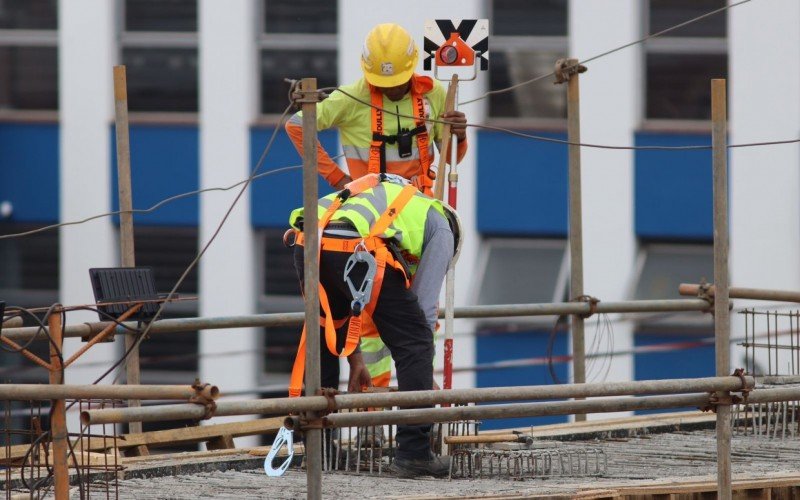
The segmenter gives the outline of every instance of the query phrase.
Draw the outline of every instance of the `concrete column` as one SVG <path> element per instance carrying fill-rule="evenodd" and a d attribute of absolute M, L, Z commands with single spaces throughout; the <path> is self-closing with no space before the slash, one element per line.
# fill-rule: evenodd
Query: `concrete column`
<path fill-rule="evenodd" d="M 362 76 L 359 63 L 365 36 L 374 25 L 389 22 L 398 23 L 411 33 L 421 52 L 424 33 L 425 21 L 429 19 L 453 19 L 456 14 L 459 18 L 472 19 L 485 17 L 484 2 L 477 0 L 445 0 L 434 2 L 422 0 L 411 0 L 403 3 L 403 8 L 398 9 L 396 2 L 383 0 L 370 2 L 370 8 L 366 10 L 361 2 L 339 2 L 339 79 L 342 84 L 354 81 Z M 479 235 L 476 230 L 476 179 L 477 137 L 473 128 L 468 130 L 469 152 L 458 167 L 459 177 L 458 209 L 464 228 L 464 242 L 456 271 L 456 306 L 468 305 L 477 255 Z M 475 365 L 475 343 L 473 337 L 456 337 L 454 345 L 454 367 Z M 488 84 L 488 74 L 481 74 L 476 81 L 462 82 L 459 86 L 459 102 L 476 97 L 486 91 Z M 462 108 L 470 122 L 483 123 L 487 107 L 487 100 Z M 454 373 L 453 388 L 475 387 L 475 373 Z M 466 320 L 456 320 L 455 333 L 462 333 L 472 329 L 471 322 Z M 441 340 L 437 345 L 436 370 L 442 369 L 443 349 Z M 422 69 L 423 53 L 420 54 L 417 72 L 425 74 Z M 439 303 L 444 308 L 444 294 Z M 444 328 L 442 323 L 441 335 L 443 339 Z M 433 71 L 428 76 L 433 77 Z"/>
<path fill-rule="evenodd" d="M 634 223 L 634 158 L 633 151 L 615 151 L 582 148 L 582 189 L 584 292 L 605 301 L 625 300 L 631 271 L 634 267 L 636 244 Z M 633 145 L 635 130 L 641 117 L 643 86 L 642 66 L 643 58 L 641 46 L 635 46 L 588 64 L 588 72 L 581 75 L 581 138 L 583 142 L 619 145 Z M 601 0 L 590 2 L 572 0 L 569 5 L 570 56 L 584 59 L 639 38 L 641 34 L 641 2 L 633 0 Z M 612 381 L 633 379 L 632 356 L 616 356 L 606 379 Z M 614 350 L 624 350 L 632 346 L 632 329 L 629 323 L 613 322 Z M 601 360 L 587 362 L 587 382 L 602 381 L 606 372 L 599 370 Z M 594 317 L 586 321 L 586 344 L 588 352 L 595 340 Z"/>
<path fill-rule="evenodd" d="M 800 185 L 800 144 L 750 148 L 735 148 L 730 151 L 731 286 L 783 289 L 796 289 L 800 288 Z M 730 144 L 797 138 L 800 134 L 800 67 L 796 64 L 800 59 L 800 2 L 767 1 L 750 3 L 728 10 L 729 76 L 729 108 Z M 743 317 L 734 314 L 731 323 L 734 336 L 744 335 Z M 733 366 L 744 366 L 742 347 L 734 347 L 731 360 Z M 765 306 L 761 303 L 736 300 L 733 307 Z"/>
<path fill-rule="evenodd" d="M 247 177 L 251 170 L 249 151 L 249 127 L 258 111 L 256 95 L 257 63 L 254 28 L 256 12 L 255 2 L 244 0 L 227 1 L 201 0 L 199 4 L 200 152 L 200 188 L 228 185 Z M 219 234 L 202 259 L 199 270 L 200 316 L 218 316 L 256 313 L 256 261 L 254 236 L 250 221 L 249 189 L 239 200 Z M 261 370 L 261 333 L 253 328 L 200 332 L 199 348 L 201 356 L 199 366 L 201 379 L 218 385 L 223 393 L 255 387 L 259 381 Z M 201 248 L 213 235 L 239 190 L 227 193 L 203 195 L 200 200 L 200 242 Z M 242 352 L 232 356 L 214 357 L 215 352 Z M 242 445 L 253 440 L 237 439 L 237 444 Z"/>
<path fill-rule="evenodd" d="M 60 221 L 71 221 L 111 211 L 111 160 L 110 125 L 113 120 L 113 83 L 112 68 L 116 58 L 116 46 L 114 8 L 117 3 L 104 0 L 85 0 L 78 5 L 72 2 L 59 2 L 59 91 L 60 115 Z M 79 225 L 63 227 L 60 231 L 60 301 L 67 306 L 94 302 L 88 271 L 91 267 L 118 266 L 117 235 L 110 217 Z M 91 383 L 117 359 L 123 341 L 121 336 L 114 344 L 97 344 L 66 371 L 66 383 L 74 384 Z M 71 324 L 98 319 L 96 314 L 85 312 L 70 312 L 66 319 Z M 82 345 L 80 339 L 66 339 L 64 350 L 65 358 Z M 70 431 L 78 432 L 78 423 L 76 412 L 70 412 Z M 109 384 L 114 378 L 113 373 L 106 380 Z M 97 366 L 84 367 L 88 362 Z"/>

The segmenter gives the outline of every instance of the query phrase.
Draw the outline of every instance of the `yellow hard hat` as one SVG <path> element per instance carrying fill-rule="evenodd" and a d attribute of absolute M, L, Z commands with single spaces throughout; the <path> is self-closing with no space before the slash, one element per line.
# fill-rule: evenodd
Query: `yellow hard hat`
<path fill-rule="evenodd" d="M 377 25 L 369 32 L 364 43 L 361 59 L 361 66 L 366 79 L 369 83 L 378 87 L 393 87 L 406 83 L 411 77 L 415 69 L 418 59 L 418 49 L 411 35 L 399 25 L 389 23 Z"/>

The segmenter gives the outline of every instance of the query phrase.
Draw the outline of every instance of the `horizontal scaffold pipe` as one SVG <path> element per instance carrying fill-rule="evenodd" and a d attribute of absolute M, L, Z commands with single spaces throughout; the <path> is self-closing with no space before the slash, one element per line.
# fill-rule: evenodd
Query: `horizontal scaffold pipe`
<path fill-rule="evenodd" d="M 783 302 L 800 303 L 800 292 L 794 291 L 731 287 L 729 293 L 729 298 Z M 687 284 L 679 284 L 679 294 L 686 296 L 697 296 L 702 292 L 707 294 L 712 297 L 716 294 L 714 285 Z"/>
<path fill-rule="evenodd" d="M 690 407 L 703 407 L 709 403 L 709 393 L 692 394 L 604 398 L 574 401 L 560 401 L 473 406 L 459 406 L 444 408 L 411 409 L 387 411 L 336 413 L 322 418 L 325 427 L 350 427 L 379 425 L 420 424 L 466 420 L 509 418 L 580 414 Z M 290 417 L 284 423 L 291 429 L 297 426 L 297 420 Z"/>
<path fill-rule="evenodd" d="M 205 399 L 216 399 L 220 393 L 216 386 L 204 386 L 198 390 L 191 386 L 177 385 L 59 385 L 37 384 L 0 384 L 0 400 L 20 400 L 81 399 L 128 399 L 151 400 L 186 400 L 198 396 Z"/>
<path fill-rule="evenodd" d="M 298 326 L 304 321 L 304 313 L 275 313 L 253 315 L 221 317 L 162 319 L 152 325 L 149 334 L 157 334 L 183 332 L 196 330 L 256 327 L 275 327 Z M 519 317 L 565 315 L 589 315 L 592 311 L 592 306 L 587 302 L 517 304 L 456 307 L 454 313 L 456 318 L 476 318 Z M 709 301 L 699 299 L 674 299 L 613 302 L 598 302 L 593 312 L 610 314 L 617 313 L 632 313 L 710 311 Z M 64 337 L 87 337 L 97 334 L 111 323 L 105 322 L 68 325 L 64 330 Z M 37 327 L 5 328 L 2 334 L 15 341 L 26 341 L 36 335 L 41 339 L 47 338 Z M 115 334 L 134 334 L 134 332 L 118 326 Z M 136 329 L 136 322 L 127 322 L 126 326 Z M 440 317 L 444 316 L 444 311 L 440 311 Z"/>
<path fill-rule="evenodd" d="M 599 383 L 441 390 L 334 395 L 333 409 L 351 409 L 401 406 L 425 406 L 439 404 L 463 404 L 475 402 L 496 402 L 541 399 L 554 399 L 653 394 L 673 394 L 694 392 L 735 391 L 754 388 L 754 378 L 747 376 L 742 378 L 730 376 L 692 379 L 678 379 Z M 81 418 L 85 424 L 119 423 L 135 421 L 159 421 L 204 418 L 204 408 L 188 404 L 149 407 L 88 410 L 82 413 Z M 264 414 L 283 414 L 291 412 L 318 411 L 329 409 L 329 400 L 323 396 L 280 398 L 239 401 L 218 401 L 214 416 L 222 416 Z"/>
<path fill-rule="evenodd" d="M 454 407 L 365 412 L 336 413 L 323 417 L 323 425 L 327 427 L 356 427 L 380 425 L 419 424 L 467 420 L 527 417 L 597 413 L 691 407 L 703 408 L 709 405 L 709 393 L 693 394 L 604 398 L 574 401 L 566 401 Z M 800 388 L 764 389 L 752 392 L 749 402 L 755 403 L 785 401 L 792 401 L 800 399 Z M 299 422 L 296 418 L 288 417 L 284 423 L 289 427 L 297 427 Z"/>

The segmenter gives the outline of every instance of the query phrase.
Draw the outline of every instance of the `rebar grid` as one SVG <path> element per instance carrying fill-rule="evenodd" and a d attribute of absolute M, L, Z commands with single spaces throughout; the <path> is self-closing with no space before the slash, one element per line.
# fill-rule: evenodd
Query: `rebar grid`
<path fill-rule="evenodd" d="M 48 458 L 49 442 L 43 428 L 49 427 L 49 416 L 45 401 L 4 401 L 2 437 L 3 435 L 3 452 L 1 464 L 4 471 L 3 489 L 8 500 L 19 495 L 25 495 L 33 499 L 43 498 L 48 492 L 52 484 L 51 477 L 52 470 Z"/>
<path fill-rule="evenodd" d="M 752 309 L 746 309 L 740 313 L 744 321 L 745 341 L 739 344 L 745 348 L 745 365 L 747 373 L 762 377 L 795 376 L 800 375 L 800 311 L 767 311 Z M 790 401 L 749 404 L 745 403 L 736 405 L 732 414 L 732 426 L 735 434 L 749 435 L 773 439 L 792 439 L 800 437 L 800 401 Z M 772 387 L 769 383 L 763 387 Z"/>
<path fill-rule="evenodd" d="M 602 476 L 606 474 L 608 461 L 605 452 L 600 448 L 572 449 L 549 448 L 545 449 L 503 450 L 484 448 L 466 449 L 461 447 L 453 452 L 450 470 L 450 478 L 481 479 L 492 479 L 503 478 L 517 480 L 557 476 L 568 477 Z"/>
<path fill-rule="evenodd" d="M 75 459 L 71 462 L 76 469 L 75 480 L 80 485 L 82 497 L 88 499 L 94 498 L 119 499 L 118 472 L 124 469 L 119 462 L 119 449 L 117 445 L 116 424 L 90 425 L 81 424 L 80 433 L 70 435 L 77 437 L 73 449 L 73 455 Z M 109 399 L 77 400 L 79 411 L 92 408 L 114 408 L 127 406 L 126 401 Z M 93 426 L 95 431 L 99 427 L 100 433 L 93 433 Z"/>

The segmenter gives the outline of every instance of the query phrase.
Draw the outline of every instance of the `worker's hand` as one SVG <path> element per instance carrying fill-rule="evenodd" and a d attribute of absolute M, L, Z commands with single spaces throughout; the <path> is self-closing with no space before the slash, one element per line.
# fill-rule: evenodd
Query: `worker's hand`
<path fill-rule="evenodd" d="M 337 183 L 333 186 L 333 187 L 336 191 L 344 189 L 344 186 L 350 182 L 352 182 L 352 178 L 349 175 L 345 174 L 343 178 Z"/>
<path fill-rule="evenodd" d="M 466 128 L 467 120 L 464 113 L 459 111 L 450 111 L 441 115 L 441 118 L 446 121 L 451 122 L 451 133 L 455 135 L 460 143 L 466 139 Z"/>
<path fill-rule="evenodd" d="M 363 388 L 368 387 L 372 387 L 372 380 L 368 370 L 365 364 L 361 352 L 356 352 L 347 357 L 350 365 L 350 371 L 348 385 L 348 392 L 355 393 L 362 392 Z"/>

